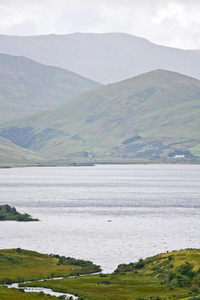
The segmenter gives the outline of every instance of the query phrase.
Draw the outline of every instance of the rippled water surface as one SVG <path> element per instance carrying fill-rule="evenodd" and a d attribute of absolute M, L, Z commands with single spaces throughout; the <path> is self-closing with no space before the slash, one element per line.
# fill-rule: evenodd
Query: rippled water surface
<path fill-rule="evenodd" d="M 14 206 L 21 212 L 26 212 L 40 219 L 40 222 L 21 222 L 5 221 L 0 223 L 0 248 L 13 248 L 19 247 L 46 253 L 52 253 L 90 260 L 102 266 L 105 271 L 113 271 L 120 263 L 133 261 L 162 252 L 185 248 L 200 248 L 200 165 L 99 165 L 94 167 L 77 167 L 0 169 L 0 204 L 8 204 Z"/>

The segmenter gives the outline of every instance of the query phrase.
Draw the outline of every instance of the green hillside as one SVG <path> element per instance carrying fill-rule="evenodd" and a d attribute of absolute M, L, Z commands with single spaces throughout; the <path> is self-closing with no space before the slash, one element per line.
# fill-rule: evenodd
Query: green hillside
<path fill-rule="evenodd" d="M 37 152 L 27 149 L 22 148 L 11 142 L 11 141 L 0 136 L 0 163 L 7 166 L 9 165 L 11 166 L 15 164 L 24 165 L 31 163 L 41 163 L 45 162 L 47 157 Z"/>
<path fill-rule="evenodd" d="M 61 104 L 83 92 L 101 85 L 98 83 L 71 72 L 60 68 L 42 65 L 32 60 L 22 57 L 11 56 L 11 55 L 0 54 L 0 123 L 22 117 L 38 112 L 53 108 Z"/>
<path fill-rule="evenodd" d="M 0 284 L 6 283 L 6 279 L 10 279 L 10 282 L 16 282 L 32 280 L 36 280 L 54 277 L 67 276 L 72 275 L 83 274 L 88 274 L 94 272 L 99 272 L 101 269 L 96 265 L 91 262 L 72 258 L 66 258 L 62 256 L 56 255 L 51 255 L 43 254 L 33 251 L 25 250 L 19 248 L 15 249 L 8 249 L 0 250 L 0 266 L 1 270 L 0 277 Z M 67 263 L 62 263 L 62 258 L 68 259 Z"/>
<path fill-rule="evenodd" d="M 58 299 L 58 298 L 40 293 L 23 293 L 14 289 L 9 289 L 1 284 L 9 284 L 13 282 L 23 282 L 29 280 L 36 280 L 55 277 L 75 275 L 82 274 L 88 274 L 94 272 L 98 272 L 101 270 L 99 266 L 96 265 L 91 262 L 78 259 L 70 258 L 71 257 L 66 258 L 62 256 L 56 255 L 49 255 L 38 253 L 34 251 L 29 251 L 18 248 L 16 249 L 8 249 L 0 250 L 0 300 L 25 300 L 32 299 L 30 300 L 39 299 Z"/>
<path fill-rule="evenodd" d="M 55 291 L 63 292 L 66 291 L 70 293 L 78 295 L 79 299 L 90 300 L 144 300 L 179 299 L 200 299 L 200 249 L 185 249 L 187 250 L 175 251 L 169 253 L 161 254 L 145 259 L 140 259 L 137 263 L 124 264 L 120 265 L 113 274 L 101 274 L 74 278 L 70 278 L 59 280 L 54 280 L 38 283 L 30 283 L 29 286 L 39 286 L 51 288 Z"/>
<path fill-rule="evenodd" d="M 0 134 L 22 147 L 38 151 L 53 158 L 64 158 L 70 155 L 88 156 L 98 156 L 102 155 L 123 156 L 139 158 L 163 159 L 167 157 L 183 157 L 192 158 L 192 151 L 195 155 L 200 152 L 193 150 L 200 145 L 200 81 L 174 72 L 160 70 L 156 70 L 130 79 L 98 88 L 84 93 L 56 109 L 20 121 L 4 124 L 0 130 Z"/>
<path fill-rule="evenodd" d="M 51 296 L 46 296 L 42 293 L 23 293 L 19 291 L 2 286 L 2 284 L 18 282 L 23 286 L 23 281 L 30 280 L 34 282 L 25 283 L 24 286 L 31 286 L 51 288 L 55 291 L 63 293 L 70 293 L 78 296 L 80 300 L 154 300 L 183 299 L 200 300 L 200 249 L 188 249 L 169 252 L 144 259 L 141 259 L 137 262 L 119 265 L 117 269 L 111 274 L 98 274 L 86 276 L 79 276 L 81 273 L 86 274 L 100 271 L 99 266 L 95 265 L 91 262 L 57 255 L 51 255 L 41 254 L 34 251 L 29 251 L 18 248 L 14 249 L 0 250 L 0 299 L 5 300 L 47 299 L 51 299 Z M 46 278 L 59 277 L 63 276 L 67 278 L 55 280 L 33 281 Z M 70 277 L 74 274 L 77 276 Z"/>

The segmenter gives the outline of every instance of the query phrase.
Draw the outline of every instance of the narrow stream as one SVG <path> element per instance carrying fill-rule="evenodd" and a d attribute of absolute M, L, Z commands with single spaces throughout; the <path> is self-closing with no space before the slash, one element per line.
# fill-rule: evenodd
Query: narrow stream
<path fill-rule="evenodd" d="M 5 286 L 9 288 L 22 289 L 25 291 L 23 292 L 43 292 L 43 293 L 58 297 L 60 296 L 64 296 L 66 298 L 64 299 L 69 299 L 70 296 L 71 298 L 72 296 L 73 300 L 78 300 L 78 297 L 74 295 L 68 293 L 64 293 L 56 292 L 52 291 L 52 289 L 39 287 L 19 287 L 19 283 L 12 283 L 14 284 L 4 285 Z M 58 277 L 60 278 L 52 278 L 48 280 L 56 280 L 63 279 L 63 277 Z M 23 282 L 23 284 L 30 283 L 33 281 L 26 281 L 28 282 Z M 43 281 L 47 279 L 41 279 L 43 280 L 37 280 L 39 281 Z"/>

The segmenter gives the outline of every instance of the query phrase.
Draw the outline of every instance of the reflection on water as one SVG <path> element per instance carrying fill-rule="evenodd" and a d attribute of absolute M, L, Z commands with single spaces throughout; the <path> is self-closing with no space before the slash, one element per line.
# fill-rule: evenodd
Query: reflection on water
<path fill-rule="evenodd" d="M 47 253 L 56 253 L 62 255 L 91 260 L 95 263 L 101 265 L 105 271 L 113 271 L 119 263 L 134 261 L 140 258 L 167 251 L 189 247 L 200 247 L 199 227 L 200 223 L 200 165 L 110 165 L 100 166 L 93 167 L 41 168 L 0 169 L 0 204 L 8 204 L 14 206 L 22 213 L 26 212 L 40 219 L 40 222 L 21 223 L 11 222 L 1 222 L 0 239 L 0 248 L 10 248 L 19 247 Z"/>

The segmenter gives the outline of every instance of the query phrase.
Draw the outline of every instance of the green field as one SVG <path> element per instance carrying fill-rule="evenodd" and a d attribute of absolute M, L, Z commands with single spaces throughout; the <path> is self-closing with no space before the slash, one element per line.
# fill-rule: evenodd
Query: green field
<path fill-rule="evenodd" d="M 52 256 L 36 253 L 38 252 L 27 251 L 19 249 L 14 250 L 0 250 L 0 263 L 1 273 L 0 281 L 4 282 L 9 275 L 10 280 L 21 282 L 29 279 L 34 280 L 42 278 L 65 276 L 69 276 L 77 273 L 76 277 L 57 280 L 48 280 L 40 282 L 34 282 L 24 285 L 50 288 L 58 292 L 64 293 L 64 292 L 78 295 L 80 300 L 129 300 L 138 299 L 142 300 L 147 299 L 151 300 L 168 299 L 200 299 L 200 249 L 188 249 L 161 254 L 145 259 L 140 259 L 137 263 L 122 264 L 111 274 L 99 274 L 95 275 L 77 276 L 81 273 L 86 273 L 86 268 L 75 266 L 75 262 L 84 265 L 89 266 L 87 262 L 56 256 Z M 15 299 L 19 296 L 19 299 L 30 299 L 28 295 L 23 294 L 18 291 L 11 291 L 0 285 L 0 299 L 6 300 Z M 97 266 L 94 266 L 93 271 L 97 271 Z M 87 273 L 93 269 L 87 268 Z M 39 299 L 43 297 L 42 295 L 37 295 Z M 73 264 L 65 265 L 71 262 Z M 13 296 L 16 292 L 16 298 Z M 32 296 L 34 300 L 36 296 Z"/>
<path fill-rule="evenodd" d="M 43 295 L 42 293 L 33 293 L 29 294 L 16 290 L 7 288 L 1 285 L 2 284 L 8 284 L 14 282 L 21 282 L 29 280 L 36 280 L 55 277 L 71 276 L 73 275 L 86 274 L 100 271 L 101 269 L 97 266 L 90 262 L 77 259 L 61 257 L 57 255 L 50 255 L 42 254 L 32 251 L 24 250 L 19 248 L 17 249 L 12 249 L 0 250 L 0 298 L 2 300 L 8 300 L 51 299 L 56 299 L 58 298 Z"/>
<path fill-rule="evenodd" d="M 191 152 L 195 155 L 200 157 L 200 144 L 195 147 L 191 149 Z"/>
<path fill-rule="evenodd" d="M 11 249 L 7 250 L 0 250 L 0 282 L 3 283 L 10 281 L 20 282 L 23 287 L 23 280 L 35 280 L 43 278 L 47 278 L 65 276 L 66 278 L 59 280 L 49 280 L 25 284 L 25 286 L 33 286 L 50 288 L 58 292 L 78 295 L 80 300 L 132 300 L 136 299 L 140 300 L 179 299 L 191 299 L 195 300 L 200 298 L 200 249 L 188 249 L 161 254 L 144 259 L 140 259 L 137 263 L 122 264 L 111 274 L 103 274 L 79 276 L 79 274 L 99 271 L 98 266 L 93 265 L 89 262 L 64 257 L 41 254 L 36 252 L 18 249 Z M 49 296 L 44 296 L 40 294 L 30 296 L 19 291 L 10 290 L 5 287 L 0 286 L 0 299 L 4 300 L 19 299 L 45 299 Z M 77 275 L 74 277 L 68 277 L 73 274 Z"/>
<path fill-rule="evenodd" d="M 136 263 L 124 264 L 120 265 L 113 274 L 104 274 L 65 279 L 56 281 L 48 281 L 40 283 L 40 286 L 52 288 L 54 291 L 67 292 L 78 295 L 80 299 L 91 300 L 114 300 L 149 299 L 185 299 L 200 296 L 200 250 L 190 249 L 162 254 L 142 260 Z M 38 286 L 38 283 L 32 283 L 31 286 Z"/>
<path fill-rule="evenodd" d="M 23 250 L 19 248 L 17 249 L 0 250 L 0 283 L 6 282 L 6 278 L 13 282 L 25 281 L 30 280 L 35 280 L 47 278 L 65 276 L 97 272 L 101 269 L 92 263 L 87 261 L 77 260 L 69 258 L 65 259 L 56 255 L 51 255 L 41 254 L 34 251 Z"/>
<path fill-rule="evenodd" d="M 0 299 L 3 300 L 38 300 L 40 299 L 45 300 L 50 299 L 55 300 L 59 298 L 52 296 L 48 295 L 44 295 L 40 293 L 24 293 L 20 291 L 13 289 L 9 289 L 0 285 Z"/>

